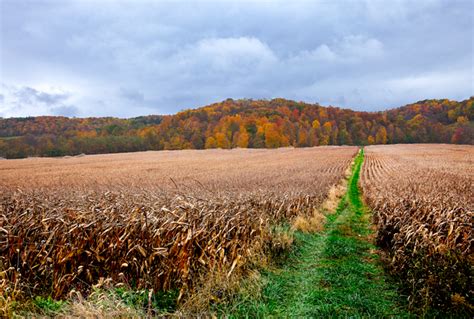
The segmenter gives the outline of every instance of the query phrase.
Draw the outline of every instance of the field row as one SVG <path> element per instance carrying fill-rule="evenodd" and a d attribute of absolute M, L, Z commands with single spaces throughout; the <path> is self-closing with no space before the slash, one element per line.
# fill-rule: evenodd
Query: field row
<path fill-rule="evenodd" d="M 362 175 L 362 185 L 366 201 L 373 211 L 373 220 L 377 228 L 377 245 L 388 250 L 392 272 L 405 281 L 404 287 L 411 297 L 410 302 L 419 307 L 430 305 L 444 308 L 453 306 L 472 310 L 473 290 L 472 284 L 474 260 L 473 247 L 474 241 L 473 230 L 474 212 L 474 146 L 424 145 L 401 145 L 399 146 L 373 146 L 366 148 L 366 159 Z"/>

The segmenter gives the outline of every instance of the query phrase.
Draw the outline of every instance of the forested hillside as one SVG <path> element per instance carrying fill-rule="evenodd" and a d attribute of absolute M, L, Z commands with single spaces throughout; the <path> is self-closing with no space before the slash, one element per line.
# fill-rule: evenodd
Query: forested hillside
<path fill-rule="evenodd" d="M 147 116 L 129 119 L 107 118 L 73 118 L 44 116 L 38 117 L 0 119 L 0 157 L 19 158 L 30 156 L 55 156 L 153 150 L 221 148 L 272 148 L 288 146 L 303 147 L 322 145 L 357 145 L 403 143 L 443 143 L 474 144 L 474 96 L 469 99 L 461 102 L 447 100 L 426 100 L 383 112 L 360 112 L 334 107 L 327 107 L 282 99 L 264 100 L 228 100 L 200 108 L 183 111 L 174 115 L 158 116 Z"/>

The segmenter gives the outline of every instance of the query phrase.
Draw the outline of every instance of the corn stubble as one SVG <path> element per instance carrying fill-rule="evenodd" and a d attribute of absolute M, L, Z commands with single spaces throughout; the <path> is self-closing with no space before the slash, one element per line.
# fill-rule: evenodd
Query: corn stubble
<path fill-rule="evenodd" d="M 29 159 L 2 162 L 0 182 L 0 289 L 5 301 L 36 295 L 51 295 L 55 298 L 65 297 L 72 290 L 86 294 L 91 291 L 91 287 L 105 278 L 134 287 L 158 290 L 179 289 L 183 300 L 190 296 L 206 277 L 217 274 L 226 278 L 242 272 L 256 255 L 265 253 L 279 245 L 272 237 L 273 226 L 283 221 L 289 221 L 299 216 L 313 216 L 331 187 L 339 182 L 357 150 L 355 147 L 322 147 L 306 149 L 182 151 L 105 155 L 58 159 Z"/>
<path fill-rule="evenodd" d="M 366 156 L 362 176 L 362 183 L 366 201 L 374 213 L 374 221 L 378 229 L 377 238 L 378 244 L 388 250 L 392 272 L 403 279 L 412 305 L 415 309 L 425 310 L 429 307 L 458 310 L 463 313 L 473 313 L 473 277 L 474 257 L 473 253 L 474 163 L 474 146 L 434 145 L 398 145 L 396 146 L 371 146 L 366 149 Z"/>

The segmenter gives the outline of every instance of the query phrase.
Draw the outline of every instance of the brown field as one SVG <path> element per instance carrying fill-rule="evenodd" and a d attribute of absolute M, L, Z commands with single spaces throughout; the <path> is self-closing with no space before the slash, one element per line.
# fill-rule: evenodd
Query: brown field
<path fill-rule="evenodd" d="M 388 250 L 392 271 L 406 281 L 405 287 L 411 296 L 411 302 L 423 306 L 429 304 L 436 306 L 464 306 L 472 310 L 473 294 L 474 238 L 473 234 L 474 208 L 474 146 L 438 145 L 388 145 L 386 146 L 370 146 L 365 149 L 366 159 L 363 166 L 361 181 L 366 201 L 373 211 L 375 224 L 378 230 L 377 241 L 380 246 Z"/>
<path fill-rule="evenodd" d="M 5 300 L 40 294 L 63 298 L 71 289 L 87 293 L 102 278 L 110 278 L 115 282 L 131 284 L 139 288 L 152 288 L 156 291 L 177 288 L 185 297 L 198 285 L 203 277 L 213 273 L 223 274 L 228 278 L 245 269 L 248 264 L 264 255 L 275 254 L 285 245 L 285 241 L 276 234 L 273 226 L 283 221 L 289 221 L 298 216 L 312 216 L 321 205 L 332 187 L 342 179 L 357 151 L 357 147 L 320 147 L 307 149 L 172 151 L 87 156 L 55 159 L 47 158 L 0 161 L 0 286 Z"/>
<path fill-rule="evenodd" d="M 357 147 L 319 147 L 302 149 L 285 148 L 274 150 L 256 149 L 167 151 L 97 155 L 57 158 L 33 158 L 0 162 L 0 188 L 7 192 L 18 189 L 25 191 L 39 190 L 51 193 L 58 191 L 92 191 L 117 190 L 132 193 L 152 192 L 169 195 L 181 192 L 202 194 L 204 192 L 214 195 L 239 195 L 246 193 L 265 191 L 306 191 L 310 194 L 326 195 L 318 193 L 318 183 L 327 184 L 326 178 L 331 185 L 348 166 L 352 156 L 357 152 Z"/>

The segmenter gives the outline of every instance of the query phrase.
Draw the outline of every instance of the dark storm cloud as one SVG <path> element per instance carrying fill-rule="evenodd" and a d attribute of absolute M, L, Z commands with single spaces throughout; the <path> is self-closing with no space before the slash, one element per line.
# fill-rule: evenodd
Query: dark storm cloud
<path fill-rule="evenodd" d="M 228 98 L 267 98 L 280 97 L 368 110 L 380 110 L 427 98 L 463 99 L 473 95 L 473 1 L 271 1 L 261 2 L 239 1 L 122 1 L 116 2 L 68 1 L 7 1 L 2 1 L 2 62 L 2 81 L 7 85 L 32 89 L 15 98 L 6 89 L 4 101 L 0 101 L 0 112 L 8 116 L 25 115 L 31 108 L 17 108 L 28 99 L 34 99 L 44 105 L 76 105 L 78 109 L 73 114 L 129 116 L 157 113 L 173 113 L 184 108 L 194 107 Z M 43 112 L 53 112 L 51 107 L 45 107 Z"/>

